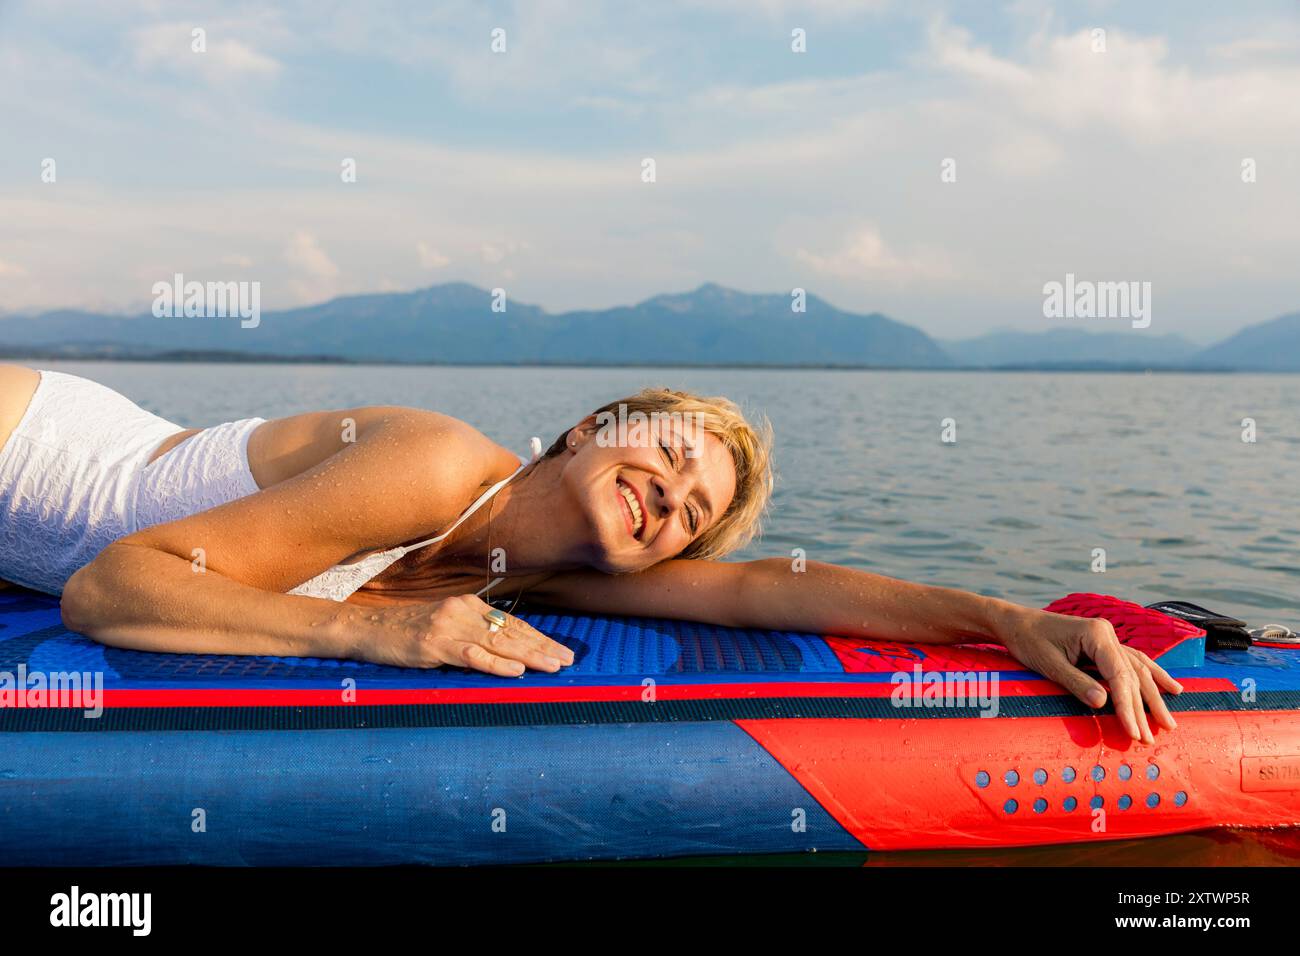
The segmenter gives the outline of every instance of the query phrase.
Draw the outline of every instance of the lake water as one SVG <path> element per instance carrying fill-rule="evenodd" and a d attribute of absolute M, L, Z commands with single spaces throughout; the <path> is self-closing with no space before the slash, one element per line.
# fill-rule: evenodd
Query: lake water
<path fill-rule="evenodd" d="M 459 417 L 524 455 L 531 434 L 549 442 L 594 407 L 651 383 L 726 395 L 772 420 L 776 434 L 779 481 L 765 536 L 742 556 L 788 555 L 799 547 L 810 557 L 934 584 L 959 587 L 1039 606 L 1072 591 L 1101 591 L 1145 604 L 1164 598 L 1188 599 L 1260 624 L 1275 620 L 1300 628 L 1300 376 L 709 370 L 57 363 L 53 367 L 90 377 L 120 390 L 146 408 L 189 427 L 256 415 L 272 417 L 321 408 L 393 403 L 433 409 Z M 954 419 L 956 443 L 943 443 L 941 422 Z M 1256 422 L 1256 442 L 1242 442 L 1244 418 Z M 1092 571 L 1096 548 L 1105 548 L 1105 573 Z"/>
<path fill-rule="evenodd" d="M 583 369 L 55 363 L 50 366 L 102 381 L 149 409 L 187 426 L 361 404 L 403 404 L 433 409 L 465 419 L 498 441 L 526 455 L 528 436 L 539 435 L 546 444 L 598 405 L 649 384 L 727 395 L 772 420 L 777 438 L 778 487 L 765 536 L 741 557 L 785 555 L 800 547 L 809 557 L 933 584 L 952 586 L 1039 606 L 1072 591 L 1101 591 L 1146 604 L 1161 599 L 1185 599 L 1262 624 L 1276 621 L 1300 629 L 1300 376 L 1234 375 L 1002 373 L 672 369 Z M 1294 837 L 1219 834 L 1205 842 L 1215 853 L 1201 862 L 1294 862 L 1300 850 Z M 1089 863 L 1095 850 L 1063 849 L 986 853 L 980 861 Z M 1162 863 L 1168 855 L 1153 844 L 1135 849 L 1132 863 Z M 956 442 L 942 442 L 943 420 L 954 420 Z M 1105 573 L 1093 572 L 1094 549 L 1105 549 Z M 1253 419 L 1256 441 L 1244 442 L 1243 419 Z M 1196 863 L 1195 853 L 1179 852 L 1178 863 Z"/>

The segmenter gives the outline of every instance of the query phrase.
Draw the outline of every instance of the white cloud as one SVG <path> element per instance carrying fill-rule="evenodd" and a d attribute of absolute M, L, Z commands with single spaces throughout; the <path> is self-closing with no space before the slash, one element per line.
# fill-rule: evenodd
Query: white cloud
<path fill-rule="evenodd" d="M 316 237 L 304 231 L 299 231 L 292 238 L 285 252 L 286 260 L 295 268 L 311 277 L 321 279 L 333 279 L 339 275 L 338 267 L 320 246 Z"/>
<path fill-rule="evenodd" d="M 1211 47 L 1209 51 L 1211 56 L 1229 60 L 1254 59 L 1273 57 L 1293 57 L 1300 53 L 1300 31 L 1294 23 L 1276 24 L 1267 35 L 1248 36 Z"/>
<path fill-rule="evenodd" d="M 281 71 L 281 64 L 276 60 L 257 51 L 239 40 L 220 40 L 210 46 L 206 55 L 214 60 L 217 68 L 225 72 L 232 72 L 246 74 L 273 75 Z"/>
<path fill-rule="evenodd" d="M 305 231 L 299 231 L 291 239 L 285 251 L 285 258 L 292 268 L 307 279 L 290 278 L 286 285 L 289 293 L 297 303 L 314 303 L 333 297 L 340 289 L 339 279 L 340 271 L 338 267 L 321 247 L 316 237 Z"/>
<path fill-rule="evenodd" d="M 508 240 L 503 242 L 495 241 L 486 242 L 481 245 L 480 252 L 483 262 L 491 265 L 495 265 L 527 248 L 527 244 L 512 240 Z"/>
<path fill-rule="evenodd" d="M 800 19 L 809 16 L 831 18 L 847 18 L 864 14 L 880 14 L 894 6 L 893 0 L 692 0 L 691 7 L 713 7 L 723 11 L 743 15 L 750 15 L 757 9 L 770 18 L 797 19 L 791 23 L 797 27 Z"/>
<path fill-rule="evenodd" d="M 915 253 L 910 256 L 902 256 L 889 249 L 876 226 L 864 225 L 850 234 L 838 248 L 828 253 L 822 254 L 800 249 L 794 254 L 796 260 L 809 266 L 821 275 L 850 280 L 861 279 L 907 280 L 918 279 L 945 279 L 954 277 L 953 270 L 942 253 L 932 251 Z"/>
<path fill-rule="evenodd" d="M 999 58 L 986 48 L 975 45 L 968 31 L 948 25 L 941 20 L 931 25 L 929 58 L 934 65 L 962 75 L 970 79 L 1009 89 L 1029 89 L 1034 83 L 1034 75 L 1022 66 Z"/>
<path fill-rule="evenodd" d="M 272 57 L 258 51 L 238 37 L 224 33 L 225 24 L 189 21 L 154 24 L 135 31 L 129 36 L 135 65 L 142 69 L 163 69 L 176 73 L 196 73 L 210 80 L 224 81 L 233 77 L 248 76 L 270 77 L 280 72 L 281 64 Z M 195 52 L 193 32 L 197 27 L 206 30 L 205 51 Z"/>
<path fill-rule="evenodd" d="M 993 162 L 1004 173 L 1016 177 L 1039 176 L 1060 171 L 1067 159 L 1067 151 L 1059 140 L 1044 136 L 1027 129 L 1016 129 L 997 139 L 990 148 L 990 155 Z"/>
<path fill-rule="evenodd" d="M 426 269 L 441 269 L 450 265 L 451 259 L 424 241 L 417 241 L 416 246 L 418 258 L 421 266 Z"/>
<path fill-rule="evenodd" d="M 1159 36 L 1138 37 L 1113 28 L 1106 31 L 1106 52 L 1094 52 L 1090 29 L 1066 36 L 1041 35 L 1032 39 L 1021 64 L 998 56 L 975 44 L 967 31 L 938 22 L 931 27 L 928 62 L 967 81 L 970 95 L 1000 95 L 999 106 L 1038 126 L 1068 131 L 1102 127 L 1117 132 L 1136 143 L 1166 142 L 1178 139 L 1222 142 L 1256 134 L 1261 120 L 1293 127 L 1300 122 L 1300 65 L 1193 71 L 1190 67 L 1171 65 L 1168 40 Z"/>

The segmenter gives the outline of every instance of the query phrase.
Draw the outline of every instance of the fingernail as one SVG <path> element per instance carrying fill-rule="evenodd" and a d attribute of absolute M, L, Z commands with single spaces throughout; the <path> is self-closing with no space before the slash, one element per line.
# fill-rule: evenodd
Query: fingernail
<path fill-rule="evenodd" d="M 552 665 L 555 670 L 559 670 L 561 667 L 566 666 L 565 662 L 554 657 L 549 656 L 545 656 L 545 660 Z"/>
<path fill-rule="evenodd" d="M 1098 689 L 1092 689 L 1087 696 L 1087 701 L 1090 706 L 1094 708 L 1100 708 L 1105 703 L 1105 696 L 1104 692 Z"/>

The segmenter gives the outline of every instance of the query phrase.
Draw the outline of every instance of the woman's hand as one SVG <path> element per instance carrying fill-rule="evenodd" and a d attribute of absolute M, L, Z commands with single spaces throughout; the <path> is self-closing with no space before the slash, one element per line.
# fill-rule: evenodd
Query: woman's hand
<path fill-rule="evenodd" d="M 405 667 L 431 668 L 446 665 L 466 667 L 500 676 L 521 677 L 527 668 L 551 672 L 573 663 L 574 655 L 570 649 L 545 636 L 520 619 L 506 615 L 506 625 L 493 632 L 484 615 L 491 607 L 477 596 L 463 595 L 448 598 L 436 603 L 392 606 L 362 611 L 368 626 L 361 632 L 366 636 L 354 646 L 352 656 L 375 663 Z"/>
<path fill-rule="evenodd" d="M 1177 725 L 1161 697 L 1161 688 L 1176 695 L 1182 691 L 1181 685 L 1145 654 L 1120 643 L 1112 625 L 1103 619 L 1077 617 L 1016 607 L 998 629 L 998 639 L 1017 660 L 1062 686 L 1090 707 L 1099 708 L 1106 704 L 1107 692 L 1101 684 L 1076 666 L 1081 657 L 1090 659 L 1108 684 L 1115 712 L 1126 732 L 1136 740 L 1153 744 L 1147 709 L 1159 726 L 1172 730 Z"/>

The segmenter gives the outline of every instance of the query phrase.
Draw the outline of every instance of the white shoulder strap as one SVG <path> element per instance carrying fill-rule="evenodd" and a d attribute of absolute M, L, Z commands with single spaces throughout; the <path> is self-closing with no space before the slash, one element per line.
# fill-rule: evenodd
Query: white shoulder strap
<path fill-rule="evenodd" d="M 472 515 L 484 504 L 541 455 L 541 440 L 534 436 L 530 440 L 531 459 L 523 464 L 509 476 L 490 487 L 472 503 L 448 529 L 437 536 L 406 546 L 396 549 L 398 558 L 413 551 L 441 541 L 455 531 L 457 527 Z"/>

